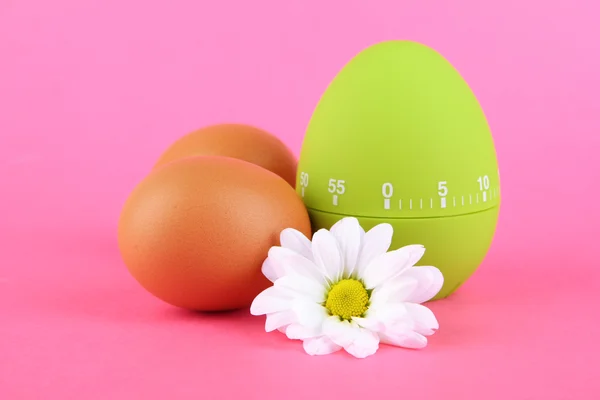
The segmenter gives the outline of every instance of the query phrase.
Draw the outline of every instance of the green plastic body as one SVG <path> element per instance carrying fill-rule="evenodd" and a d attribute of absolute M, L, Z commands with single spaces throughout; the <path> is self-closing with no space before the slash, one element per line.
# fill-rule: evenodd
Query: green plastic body
<path fill-rule="evenodd" d="M 299 159 L 296 189 L 308 208 L 314 230 L 328 228 L 344 216 L 356 216 L 366 230 L 380 222 L 388 222 L 395 228 L 392 249 L 408 244 L 424 244 L 427 253 L 418 265 L 434 265 L 442 271 L 445 281 L 443 288 L 435 298 L 447 297 L 471 276 L 484 259 L 492 242 L 499 214 L 500 198 L 499 172 L 493 139 L 485 116 L 475 96 L 465 81 L 452 65 L 436 51 L 419 43 L 407 41 L 388 41 L 371 46 L 360 53 L 344 67 L 329 85 L 315 109 L 307 128 Z"/>

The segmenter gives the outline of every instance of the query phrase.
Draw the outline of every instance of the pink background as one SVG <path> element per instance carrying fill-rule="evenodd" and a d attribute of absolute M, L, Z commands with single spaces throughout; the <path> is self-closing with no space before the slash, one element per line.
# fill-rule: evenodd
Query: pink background
<path fill-rule="evenodd" d="M 237 395 L 244 399 L 399 398 L 498 399 L 600 399 L 598 372 L 600 329 L 598 321 L 600 210 L 600 49 L 597 0 L 556 0 L 446 1 L 256 0 L 250 1 L 0 0 L 0 399 L 231 399 Z M 374 357 L 359 361 L 343 353 L 315 358 L 303 353 L 300 343 L 263 330 L 264 318 L 249 316 L 248 311 L 218 316 L 191 315 L 159 302 L 140 288 L 123 267 L 116 245 L 116 223 L 122 202 L 168 144 L 190 130 L 215 122 L 241 122 L 259 125 L 277 134 L 297 153 L 307 121 L 321 93 L 340 67 L 365 46 L 387 39 L 413 39 L 437 48 L 460 70 L 482 102 L 495 136 L 503 183 L 503 205 L 496 240 L 480 270 L 453 298 L 431 304 L 442 327 L 422 352 L 383 346 Z"/>

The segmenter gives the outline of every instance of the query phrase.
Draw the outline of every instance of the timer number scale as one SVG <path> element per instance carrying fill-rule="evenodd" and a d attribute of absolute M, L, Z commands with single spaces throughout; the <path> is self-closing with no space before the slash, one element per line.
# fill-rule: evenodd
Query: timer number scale
<path fill-rule="evenodd" d="M 456 196 L 448 197 L 448 188 L 446 180 L 437 182 L 437 192 L 439 196 L 435 201 L 433 197 L 428 199 L 418 198 L 414 199 L 410 198 L 405 200 L 404 205 L 402 199 L 397 200 L 399 209 L 407 208 L 410 209 L 417 208 L 422 209 L 427 207 L 432 209 L 436 205 L 443 209 L 443 208 L 469 205 L 487 201 L 497 197 L 499 193 L 498 188 L 490 189 L 490 181 L 488 175 L 481 175 L 476 180 L 479 190 L 472 193 Z M 328 183 L 328 190 L 332 197 L 332 205 L 337 206 L 339 201 L 339 197 L 345 193 L 345 180 L 331 178 Z M 382 183 L 381 192 L 383 198 L 382 205 L 384 209 L 389 210 L 392 208 L 392 198 L 394 194 L 394 188 L 391 182 Z M 300 176 L 301 196 L 304 196 L 309 184 L 309 175 L 305 172 L 301 172 Z"/>

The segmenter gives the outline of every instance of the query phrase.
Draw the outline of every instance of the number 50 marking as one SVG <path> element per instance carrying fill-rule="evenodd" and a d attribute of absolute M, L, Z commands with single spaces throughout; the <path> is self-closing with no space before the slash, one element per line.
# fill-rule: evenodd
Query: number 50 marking
<path fill-rule="evenodd" d="M 305 189 L 307 188 L 309 181 L 309 174 L 305 172 L 301 172 L 300 176 L 301 196 L 304 197 L 305 195 Z"/>
<path fill-rule="evenodd" d="M 301 172 L 300 177 L 300 185 L 303 187 L 307 187 L 309 182 L 309 177 L 308 173 L 304 172 Z"/>

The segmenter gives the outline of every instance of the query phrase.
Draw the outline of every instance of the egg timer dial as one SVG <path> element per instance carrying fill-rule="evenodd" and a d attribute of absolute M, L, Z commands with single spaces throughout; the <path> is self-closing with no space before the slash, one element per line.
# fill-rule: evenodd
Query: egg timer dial
<path fill-rule="evenodd" d="M 493 139 L 485 116 L 474 94 L 461 76 L 446 59 L 429 47 L 410 41 L 387 41 L 367 48 L 347 64 L 333 80 L 321 98 L 308 125 L 298 164 L 297 189 L 309 210 L 314 229 L 327 228 L 344 216 L 356 216 L 365 228 L 381 222 L 390 222 L 394 227 L 394 248 L 407 244 L 418 243 L 425 245 L 428 251 L 422 261 L 440 268 L 445 278 L 445 284 L 437 298 L 448 296 L 473 273 L 486 254 L 494 234 L 500 201 L 499 172 Z"/>

